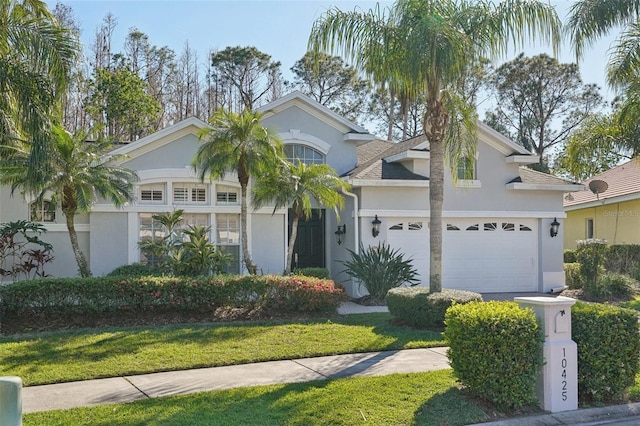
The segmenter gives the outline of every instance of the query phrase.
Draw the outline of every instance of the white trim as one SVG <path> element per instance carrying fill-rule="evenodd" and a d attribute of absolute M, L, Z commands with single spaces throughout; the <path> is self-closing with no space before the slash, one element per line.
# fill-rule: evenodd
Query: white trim
<path fill-rule="evenodd" d="M 571 192 L 582 191 L 584 187 L 583 185 L 567 184 L 562 185 L 544 184 L 531 184 L 516 182 L 506 184 L 506 190 L 519 190 L 552 191 Z"/>
<path fill-rule="evenodd" d="M 482 139 L 486 143 L 505 155 L 510 155 L 514 153 L 531 156 L 533 155 L 523 147 L 517 144 L 510 139 L 493 129 L 481 121 L 477 121 L 477 125 L 478 139 Z M 480 138 L 481 134 L 488 138 Z"/>
<path fill-rule="evenodd" d="M 198 131 L 208 126 L 207 123 L 195 117 L 191 117 L 167 127 L 138 140 L 116 149 L 105 155 L 105 159 L 110 160 L 112 156 L 123 155 L 127 156 L 124 161 L 128 161 L 151 151 L 157 148 L 173 141 L 183 136 L 190 134 L 197 135 Z M 152 147 L 148 145 L 158 145 Z M 197 130 L 193 129 L 194 126 Z"/>
<path fill-rule="evenodd" d="M 372 141 L 376 139 L 377 138 L 373 135 L 369 133 L 348 133 L 344 135 L 343 140 L 346 142 L 355 142 L 359 144 Z"/>
<path fill-rule="evenodd" d="M 562 211 L 470 211 L 443 211 L 442 215 L 443 219 L 450 218 L 520 218 L 539 219 L 566 218 L 566 213 Z M 367 209 L 362 209 L 359 213 L 359 217 L 372 217 L 376 215 L 386 218 L 391 217 L 402 217 L 411 218 L 415 217 L 430 218 L 430 211 L 426 210 L 416 210 L 412 211 L 402 210 L 389 210 Z"/>
<path fill-rule="evenodd" d="M 358 133 L 369 133 L 366 129 L 346 119 L 325 106 L 317 102 L 299 91 L 294 91 L 286 95 L 256 109 L 264 114 L 265 119 L 285 109 L 284 107 L 288 104 L 292 106 L 297 106 L 310 113 L 317 118 L 325 122 L 333 127 L 339 126 L 344 133 L 351 131 Z M 315 113 L 320 112 L 323 117 L 320 117 Z"/>
<path fill-rule="evenodd" d="M 299 145 L 304 145 L 312 147 L 322 153 L 326 156 L 330 149 L 331 149 L 331 145 L 316 137 L 302 132 L 296 129 L 292 129 L 288 132 L 279 133 L 279 135 L 285 144 L 293 144 L 296 142 L 303 142 Z"/>
<path fill-rule="evenodd" d="M 377 180 L 355 179 L 349 179 L 348 181 L 352 186 L 357 187 L 429 187 L 429 180 L 405 180 L 381 179 Z"/>
<path fill-rule="evenodd" d="M 634 193 L 608 198 L 604 198 L 578 204 L 574 204 L 569 206 L 564 207 L 565 211 L 570 211 L 607 205 L 622 203 L 622 202 L 635 201 L 640 199 L 640 193 Z"/>
<path fill-rule="evenodd" d="M 534 164 L 539 162 L 540 157 L 535 155 L 512 155 L 505 158 L 505 163 L 510 164 L 508 163 L 525 164 Z"/>
<path fill-rule="evenodd" d="M 42 224 L 48 232 L 68 232 L 66 224 L 59 223 L 43 222 L 37 222 L 38 224 Z M 90 232 L 90 224 L 75 224 L 74 227 L 77 232 Z"/>
<path fill-rule="evenodd" d="M 139 221 L 139 214 L 136 212 L 128 212 L 128 251 L 127 256 L 129 264 L 140 262 L 140 251 L 138 246 L 138 242 L 140 238 Z"/>
<path fill-rule="evenodd" d="M 468 189 L 472 189 L 481 188 L 481 181 L 476 179 L 476 180 L 459 179 L 456 183 L 456 188 Z"/>
<path fill-rule="evenodd" d="M 413 159 L 430 159 L 430 151 L 422 151 L 418 150 L 410 149 L 394 155 L 389 156 L 384 158 L 387 162 L 401 162 L 402 160 Z"/>

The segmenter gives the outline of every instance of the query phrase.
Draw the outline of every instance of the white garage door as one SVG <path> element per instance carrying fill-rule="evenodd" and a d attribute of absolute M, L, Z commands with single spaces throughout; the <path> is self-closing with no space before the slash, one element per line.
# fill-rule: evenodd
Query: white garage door
<path fill-rule="evenodd" d="M 533 292 L 538 290 L 537 237 L 536 221 L 531 219 L 445 219 L 443 221 L 443 287 L 484 292 Z M 429 244 L 428 221 L 404 220 L 399 218 L 388 221 L 387 239 L 388 243 L 414 259 L 414 265 L 420 273 L 423 286 L 428 284 L 428 268 Z"/>

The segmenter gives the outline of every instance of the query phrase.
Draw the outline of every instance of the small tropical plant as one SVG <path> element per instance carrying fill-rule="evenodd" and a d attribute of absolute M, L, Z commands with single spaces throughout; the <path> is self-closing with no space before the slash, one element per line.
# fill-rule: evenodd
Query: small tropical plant
<path fill-rule="evenodd" d="M 46 228 L 41 224 L 20 220 L 0 225 L 0 280 L 5 277 L 9 277 L 14 280 L 21 277 L 28 279 L 47 276 L 44 270 L 45 265 L 53 260 L 52 245 L 40 239 L 40 235 L 46 232 Z"/>
<path fill-rule="evenodd" d="M 348 249 L 352 259 L 342 262 L 346 268 L 344 272 L 356 279 L 366 288 L 372 298 L 378 301 L 383 301 L 387 293 L 390 289 L 398 287 L 406 283 L 412 286 L 419 285 L 418 273 L 412 263 L 412 258 L 407 258 L 397 249 L 392 249 L 387 243 L 381 242 L 376 246 L 370 246 L 366 248 L 360 242 L 360 248 L 358 253 Z"/>
<path fill-rule="evenodd" d="M 223 273 L 225 268 L 231 261 L 231 255 L 216 249 L 215 244 L 209 241 L 210 227 L 206 226 L 190 225 L 184 229 L 180 226 L 183 220 L 183 210 L 179 209 L 173 212 L 168 212 L 152 216 L 152 218 L 160 223 L 164 229 L 164 235 L 160 238 L 140 242 L 139 247 L 151 262 L 160 272 L 177 276 L 217 275 Z"/>

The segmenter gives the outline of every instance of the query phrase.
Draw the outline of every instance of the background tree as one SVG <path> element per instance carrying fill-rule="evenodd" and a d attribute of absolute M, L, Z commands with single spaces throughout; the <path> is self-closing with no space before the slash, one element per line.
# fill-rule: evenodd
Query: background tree
<path fill-rule="evenodd" d="M 507 130 L 506 135 L 540 157 L 538 169 L 548 171 L 546 155 L 551 147 L 564 145 L 573 130 L 591 113 L 603 105 L 597 85 L 582 83 L 577 65 L 573 64 L 563 64 L 545 54 L 529 57 L 520 54 L 517 58 L 502 65 L 496 69 L 490 82 L 496 106 L 487 117 L 486 122 L 501 131 Z"/>
<path fill-rule="evenodd" d="M 344 12 L 338 9 L 331 9 L 315 22 L 309 40 L 309 50 L 344 53 L 349 61 L 377 82 L 392 81 L 403 85 L 408 95 L 424 95 L 426 109 L 423 120 L 423 130 L 430 147 L 430 290 L 436 292 L 442 289 L 442 215 L 444 180 L 445 139 L 450 164 L 456 167 L 458 159 L 475 147 L 475 116 L 455 93 L 460 80 L 470 65 L 483 55 L 491 59 L 509 49 L 512 44 L 522 45 L 528 36 L 538 37 L 557 46 L 560 38 L 560 24 L 554 8 L 539 1 L 508 1 L 497 3 L 486 1 L 467 2 L 412 0 L 398 0 L 387 14 L 379 10 Z"/>
<path fill-rule="evenodd" d="M 51 113 L 59 106 L 59 102 L 65 91 L 69 77 L 79 46 L 73 32 L 59 25 L 47 8 L 44 2 L 36 0 L 7 0 L 0 2 L 0 80 L 0 145 L 14 145 L 19 141 L 27 141 L 34 147 L 30 152 L 30 166 L 38 164 L 47 156 L 51 123 Z M 28 173 L 35 179 L 39 179 L 44 171 L 31 166 Z"/>
<path fill-rule="evenodd" d="M 211 55 L 211 61 L 215 78 L 230 91 L 231 96 L 227 108 L 236 111 L 244 109 L 252 110 L 265 101 L 270 101 L 267 95 L 279 92 L 274 86 L 281 84 L 280 71 L 280 62 L 272 61 L 271 56 L 260 51 L 254 47 L 228 47 Z"/>
<path fill-rule="evenodd" d="M 126 65 L 122 64 L 114 69 L 96 69 L 91 84 L 91 90 L 86 108 L 94 123 L 104 129 L 104 136 L 119 141 L 134 141 L 143 136 L 150 133 L 154 127 L 160 112 L 160 107 L 157 101 L 146 93 L 146 84 L 137 74 L 129 70 Z"/>
<path fill-rule="evenodd" d="M 293 82 L 284 84 L 289 88 L 300 91 L 323 105 L 327 106 L 337 113 L 350 120 L 356 122 L 361 121 L 361 115 L 367 100 L 369 91 L 369 86 L 366 80 L 360 78 L 354 68 L 344 63 L 340 57 L 327 55 L 321 52 L 317 53 L 307 52 L 303 57 L 297 61 L 291 69 L 293 73 Z"/>
<path fill-rule="evenodd" d="M 47 171 L 40 181 L 34 181 L 29 175 L 30 146 L 23 146 L 23 150 L 6 152 L 0 168 L 0 183 L 10 185 L 12 192 L 19 188 L 26 193 L 36 195 L 39 200 L 43 200 L 46 195 L 53 194 L 51 201 L 60 205 L 65 218 L 71 244 L 78 265 L 80 277 L 91 276 L 89 265 L 79 246 L 74 220 L 78 213 L 90 211 L 92 204 L 100 196 L 118 207 L 134 199 L 134 183 L 138 177 L 130 170 L 107 164 L 103 155 L 110 149 L 110 144 L 105 140 L 87 143 L 84 132 L 72 136 L 59 126 L 53 128 L 50 154 L 45 158 L 46 164 L 36 165 Z"/>
<path fill-rule="evenodd" d="M 578 181 L 583 181 L 595 175 L 610 169 L 625 159 L 630 159 L 640 155 L 640 123 L 635 119 L 637 113 L 627 111 L 632 105 L 627 101 L 620 103 L 615 103 L 613 112 L 593 114 L 588 117 L 573 131 L 563 152 L 561 152 L 555 162 L 554 172 L 561 174 Z"/>
<path fill-rule="evenodd" d="M 282 143 L 279 138 L 272 130 L 261 125 L 262 114 L 248 110 L 238 113 L 219 109 L 212 117 L 209 122 L 210 126 L 202 130 L 200 136 L 201 144 L 192 162 L 193 167 L 202 181 L 206 178 L 212 179 L 222 179 L 228 172 L 236 172 L 241 189 L 241 212 L 240 216 L 241 230 L 241 240 L 244 262 L 249 274 L 257 274 L 257 268 L 251 258 L 248 247 L 247 226 L 247 189 L 251 176 L 260 176 L 279 163 L 279 159 L 282 155 Z"/>
<path fill-rule="evenodd" d="M 301 218 L 311 219 L 314 201 L 319 205 L 333 210 L 339 219 L 339 210 L 344 206 L 344 200 L 341 191 L 348 189 L 348 184 L 339 177 L 334 169 L 325 164 L 313 164 L 307 165 L 300 161 L 290 163 L 283 159 L 280 167 L 270 169 L 257 180 L 253 188 L 252 201 L 254 208 L 259 208 L 269 203 L 274 203 L 274 212 L 281 208 L 291 208 L 292 226 L 289 238 L 285 270 L 285 274 L 289 274 L 292 270 L 293 253 L 297 237 L 298 224 Z"/>

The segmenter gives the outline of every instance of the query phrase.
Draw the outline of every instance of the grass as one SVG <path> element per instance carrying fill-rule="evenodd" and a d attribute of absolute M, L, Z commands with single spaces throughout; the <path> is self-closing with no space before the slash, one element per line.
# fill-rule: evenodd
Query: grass
<path fill-rule="evenodd" d="M 28 414 L 23 417 L 24 425 L 163 425 L 294 425 L 331 424 L 355 425 L 360 424 L 389 425 L 461 425 L 486 421 L 491 419 L 481 406 L 466 396 L 457 386 L 450 370 L 443 370 L 429 373 L 401 374 L 379 377 L 355 378 L 294 384 L 253 387 L 147 400 L 119 405 L 112 405 Z"/>
<path fill-rule="evenodd" d="M 353 315 L 332 319 L 286 322 L 191 324 L 149 327 L 135 327 L 81 330 L 26 334 L 0 338 L 0 376 L 20 376 L 25 386 L 167 371 L 336 354 L 442 346 L 444 342 L 440 333 L 399 327 L 390 324 L 391 315 L 387 313 Z"/>

